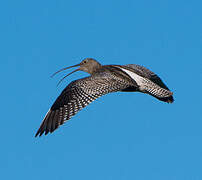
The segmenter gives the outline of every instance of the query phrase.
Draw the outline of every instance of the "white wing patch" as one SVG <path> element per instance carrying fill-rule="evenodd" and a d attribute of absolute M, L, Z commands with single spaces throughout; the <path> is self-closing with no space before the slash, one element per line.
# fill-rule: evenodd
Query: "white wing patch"
<path fill-rule="evenodd" d="M 138 85 L 138 86 L 142 87 L 145 83 L 145 78 L 144 78 L 133 72 L 123 68 L 119 67 L 120 69 L 126 73 L 134 80 L 135 80 L 135 81 Z"/>
<path fill-rule="evenodd" d="M 139 87 L 139 89 L 143 92 L 148 91 L 146 92 L 150 92 L 153 95 L 160 97 L 168 97 L 172 95 L 172 91 L 171 93 L 169 90 L 162 88 L 156 84 L 154 83 L 150 80 L 146 78 L 142 77 L 135 73 L 129 70 L 119 67 L 120 69 L 126 73 L 136 82 Z"/>

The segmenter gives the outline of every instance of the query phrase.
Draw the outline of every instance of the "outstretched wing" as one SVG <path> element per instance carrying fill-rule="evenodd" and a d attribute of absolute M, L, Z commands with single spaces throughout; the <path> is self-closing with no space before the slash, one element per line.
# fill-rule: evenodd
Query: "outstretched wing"
<path fill-rule="evenodd" d="M 169 89 L 163 82 L 158 75 L 157 75 L 153 72 L 146 68 L 142 66 L 134 64 L 127 64 L 129 65 L 124 65 L 126 66 L 130 68 L 131 68 L 131 70 L 143 77 L 147 78 L 161 87 L 165 89 L 169 90 Z"/>
<path fill-rule="evenodd" d="M 160 77 L 148 69 L 142 66 L 133 64 L 127 64 L 129 65 L 122 66 L 118 66 L 120 69 L 126 73 L 138 84 L 140 92 L 148 93 L 149 94 L 153 96 L 162 101 L 169 102 L 167 103 L 171 103 L 174 101 L 173 94 L 163 82 L 160 78 Z M 134 89 L 130 87 L 124 90 L 122 91 L 131 91 Z"/>
<path fill-rule="evenodd" d="M 105 94 L 118 91 L 127 87 L 128 85 L 122 78 L 116 77 L 111 74 L 106 72 L 101 72 L 103 73 L 98 73 L 92 76 L 74 81 L 69 84 L 62 92 L 61 94 L 56 100 L 46 115 L 42 123 L 35 136 L 35 137 L 39 135 L 40 137 L 45 131 L 45 135 L 51 132 L 51 133 L 66 121 L 70 119 L 73 116 L 80 110 L 99 97 Z"/>

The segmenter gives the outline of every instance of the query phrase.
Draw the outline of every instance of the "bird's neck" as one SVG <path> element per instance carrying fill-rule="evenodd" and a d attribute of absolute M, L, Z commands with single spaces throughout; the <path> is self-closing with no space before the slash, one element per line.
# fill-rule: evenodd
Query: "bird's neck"
<path fill-rule="evenodd" d="M 92 68 L 90 69 L 89 73 L 91 74 L 96 73 L 101 67 L 102 69 L 102 65 L 98 63 L 99 64 L 97 64 Z"/>

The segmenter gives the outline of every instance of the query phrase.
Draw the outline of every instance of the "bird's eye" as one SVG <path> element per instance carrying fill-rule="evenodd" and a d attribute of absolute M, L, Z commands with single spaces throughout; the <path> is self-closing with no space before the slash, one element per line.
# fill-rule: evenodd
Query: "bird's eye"
<path fill-rule="evenodd" d="M 86 59 L 83 63 L 87 63 Z"/>

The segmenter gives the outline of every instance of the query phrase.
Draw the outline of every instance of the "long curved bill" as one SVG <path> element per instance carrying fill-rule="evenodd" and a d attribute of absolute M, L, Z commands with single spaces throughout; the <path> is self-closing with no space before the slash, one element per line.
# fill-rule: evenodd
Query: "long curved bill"
<path fill-rule="evenodd" d="M 73 71 L 65 76 L 58 82 L 57 86 L 68 76 L 77 71 L 79 71 L 79 69 L 77 69 Z"/>
<path fill-rule="evenodd" d="M 80 64 L 78 64 L 64 68 L 61 69 L 56 72 L 52 75 L 50 76 L 52 77 L 56 75 L 58 73 L 67 69 L 70 69 L 71 68 L 80 66 Z M 58 82 L 57 86 L 68 76 L 75 72 L 81 70 L 79 68 L 71 72 L 65 76 Z"/>
<path fill-rule="evenodd" d="M 80 66 L 80 64 L 78 64 L 64 68 L 61 69 L 56 72 L 52 75 L 50 76 L 52 77 L 56 75 L 58 73 L 67 69 L 70 69 L 71 68 Z"/>

